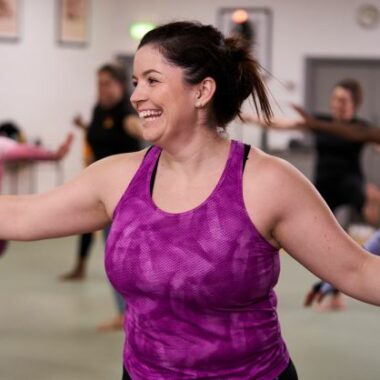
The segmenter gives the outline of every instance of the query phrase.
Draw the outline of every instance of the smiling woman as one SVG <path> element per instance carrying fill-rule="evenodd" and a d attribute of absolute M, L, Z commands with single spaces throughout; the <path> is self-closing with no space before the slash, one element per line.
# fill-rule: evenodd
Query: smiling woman
<path fill-rule="evenodd" d="M 195 115 L 194 108 L 188 105 L 194 103 L 196 89 L 192 88 L 183 81 L 181 68 L 169 64 L 156 48 L 148 45 L 139 49 L 136 54 L 135 61 L 135 68 L 141 68 L 141 72 L 136 70 L 134 77 L 136 87 L 131 97 L 131 101 L 135 108 L 143 119 L 142 127 L 143 129 L 143 138 L 154 143 L 159 143 L 162 139 L 166 139 L 173 135 L 178 133 L 180 127 L 184 132 L 194 127 Z"/>
<path fill-rule="evenodd" d="M 130 98 L 142 121 L 143 136 L 154 145 L 148 150 L 110 157 L 93 164 L 74 180 L 49 193 L 31 197 L 7 197 L 0 200 L 0 218 L 9 222 L 0 226 L 0 238 L 35 239 L 66 235 L 97 229 L 113 222 L 106 248 L 105 267 L 111 283 L 126 299 L 128 311 L 124 325 L 127 339 L 124 348 L 124 378 L 168 380 L 188 379 L 295 380 L 297 375 L 282 337 L 276 309 L 277 301 L 274 289 L 279 276 L 280 266 L 278 249 L 282 247 L 307 268 L 352 296 L 370 303 L 380 305 L 380 259 L 367 253 L 346 235 L 312 185 L 296 170 L 287 163 L 236 141 L 230 141 L 221 130 L 240 113 L 241 103 L 251 95 L 267 120 L 271 117 L 271 111 L 257 63 L 241 40 L 226 39 L 214 27 L 190 22 L 176 22 L 157 27 L 144 37 L 135 56 L 134 69 L 135 90 Z"/>

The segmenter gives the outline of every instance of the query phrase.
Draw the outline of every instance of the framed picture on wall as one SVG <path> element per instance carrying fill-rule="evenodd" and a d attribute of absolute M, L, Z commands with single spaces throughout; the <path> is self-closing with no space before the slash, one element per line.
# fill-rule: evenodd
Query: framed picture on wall
<path fill-rule="evenodd" d="M 218 13 L 218 27 L 223 32 L 226 37 L 239 35 L 239 36 L 244 38 L 251 47 L 253 54 L 260 64 L 265 70 L 270 71 L 271 69 L 272 32 L 272 13 L 269 8 L 243 7 L 235 7 L 233 8 L 221 8 Z"/>
<path fill-rule="evenodd" d="M 19 37 L 19 9 L 20 7 L 19 0 L 0 0 L 0 40 L 17 40 Z"/>
<path fill-rule="evenodd" d="M 89 32 L 89 26 L 90 0 L 57 0 L 58 4 L 58 43 L 65 45 L 71 45 L 84 46 L 88 44 Z"/>

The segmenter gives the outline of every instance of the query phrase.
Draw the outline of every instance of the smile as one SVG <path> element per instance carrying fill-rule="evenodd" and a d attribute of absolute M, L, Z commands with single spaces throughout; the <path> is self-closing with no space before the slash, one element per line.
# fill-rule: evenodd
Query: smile
<path fill-rule="evenodd" d="M 162 111 L 154 110 L 145 110 L 139 112 L 139 117 L 146 120 L 153 120 L 158 118 L 162 115 Z"/>

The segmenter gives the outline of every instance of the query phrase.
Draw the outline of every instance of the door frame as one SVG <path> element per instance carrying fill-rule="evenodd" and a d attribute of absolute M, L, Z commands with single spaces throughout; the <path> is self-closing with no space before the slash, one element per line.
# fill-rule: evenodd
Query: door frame
<path fill-rule="evenodd" d="M 339 64 L 344 65 L 347 67 L 351 66 L 352 68 L 365 66 L 377 68 L 380 69 L 380 58 L 371 58 L 343 57 L 310 56 L 305 58 L 305 74 L 304 91 L 305 107 L 307 110 L 311 110 L 311 108 L 315 102 L 315 93 L 313 90 L 315 87 L 315 82 L 317 79 L 314 74 L 316 69 L 319 65 L 328 63 L 333 64 L 338 66 Z"/>

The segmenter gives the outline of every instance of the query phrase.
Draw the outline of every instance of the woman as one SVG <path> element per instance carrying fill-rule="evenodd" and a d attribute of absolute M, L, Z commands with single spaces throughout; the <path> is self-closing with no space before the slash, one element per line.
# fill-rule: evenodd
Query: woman
<path fill-rule="evenodd" d="M 140 149 L 140 145 L 137 136 L 139 136 L 139 120 L 132 108 L 126 93 L 126 79 L 124 69 L 114 64 L 104 64 L 97 71 L 97 101 L 93 109 L 91 120 L 87 123 L 83 121 L 81 115 L 77 115 L 73 120 L 73 124 L 85 133 L 84 162 L 86 167 L 94 162 L 110 155 L 136 151 Z M 73 270 L 62 276 L 62 280 L 80 280 L 84 278 L 86 274 L 87 259 L 92 238 L 92 234 L 84 234 L 80 239 L 80 247 Z"/>
<path fill-rule="evenodd" d="M 97 72 L 98 99 L 93 111 L 91 120 L 87 125 L 78 114 L 74 119 L 74 124 L 85 132 L 87 145 L 86 160 L 88 164 L 114 154 L 133 152 L 140 149 L 139 139 L 140 133 L 140 121 L 131 106 L 126 93 L 126 76 L 123 68 L 113 64 L 105 64 L 100 67 Z M 64 281 L 81 280 L 85 277 L 88 255 L 91 247 L 94 234 L 90 232 L 81 235 L 79 240 L 77 257 L 73 270 L 61 277 Z M 116 302 L 117 312 L 114 317 L 99 324 L 98 329 L 102 331 L 118 330 L 122 328 L 125 307 L 123 298 L 115 291 L 114 296 Z M 109 226 L 103 230 L 105 240 L 109 231 Z"/>
<path fill-rule="evenodd" d="M 142 120 L 143 138 L 155 145 L 150 150 L 110 157 L 91 165 L 75 180 L 46 194 L 23 197 L 5 197 L 0 200 L 0 216 L 9 221 L 0 228 L 0 237 L 29 240 L 68 235 L 102 228 L 113 221 L 107 243 L 105 265 L 110 281 L 127 298 L 128 312 L 125 323 L 124 378 L 143 379 L 297 379 L 296 374 L 281 334 L 276 311 L 276 297 L 273 290 L 279 275 L 279 247 L 283 248 L 308 269 L 352 296 L 370 303 L 380 305 L 380 259 L 367 253 L 342 230 L 313 186 L 292 166 L 255 148 L 250 149 L 235 141 L 230 141 L 220 132 L 240 111 L 241 104 L 251 94 L 255 95 L 257 105 L 268 119 L 271 112 L 264 86 L 258 73 L 258 64 L 239 40 L 225 39 L 214 27 L 179 21 L 156 28 L 143 38 L 136 53 L 134 65 L 134 91 L 130 99 Z"/>

